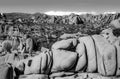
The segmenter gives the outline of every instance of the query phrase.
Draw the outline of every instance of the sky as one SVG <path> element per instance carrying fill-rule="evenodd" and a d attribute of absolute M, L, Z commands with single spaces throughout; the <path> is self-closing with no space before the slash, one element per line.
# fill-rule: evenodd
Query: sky
<path fill-rule="evenodd" d="M 43 12 L 41 13 L 48 12 L 52 12 L 50 11 L 55 12 L 95 12 L 99 13 L 106 12 L 120 12 L 120 0 L 0 0 L 0 12 L 4 12 L 2 13 L 7 12 L 7 13 L 12 12 L 19 12 L 30 13 Z"/>

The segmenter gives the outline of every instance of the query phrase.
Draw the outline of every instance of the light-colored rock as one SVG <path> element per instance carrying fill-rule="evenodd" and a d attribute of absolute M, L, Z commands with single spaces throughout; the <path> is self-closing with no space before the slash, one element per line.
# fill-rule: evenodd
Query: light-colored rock
<path fill-rule="evenodd" d="M 120 19 L 115 19 L 117 20 L 114 20 L 109 24 L 113 25 L 114 28 L 120 28 L 120 21 L 119 23 Z"/>
<path fill-rule="evenodd" d="M 75 38 L 77 34 L 68 34 L 66 33 L 62 35 L 58 38 L 62 39 Z"/>
<path fill-rule="evenodd" d="M 8 63 L 12 65 L 14 67 L 18 64 L 16 63 L 20 61 L 20 59 L 18 55 L 14 53 L 12 53 L 8 54 L 10 53 L 6 54 L 2 56 L 0 56 L 0 64 Z"/>
<path fill-rule="evenodd" d="M 75 47 L 77 44 L 77 40 L 75 39 L 66 39 L 68 40 L 63 40 L 55 42 L 52 46 L 52 50 L 55 49 L 59 49 L 68 50 Z"/>
<path fill-rule="evenodd" d="M 79 39 L 80 43 L 82 41 L 85 45 L 86 53 L 87 51 L 88 63 L 87 72 L 92 72 L 96 71 L 97 67 L 96 55 L 96 51 L 93 39 L 89 36 L 85 36 L 87 37 L 80 37 Z"/>
<path fill-rule="evenodd" d="M 114 44 L 117 39 L 117 38 L 118 37 L 114 36 L 113 31 L 113 29 L 109 29 L 111 28 L 107 29 L 106 29 L 101 32 L 101 34 L 109 43 Z"/>
<path fill-rule="evenodd" d="M 114 45 L 115 45 L 117 52 L 117 61 L 116 59 L 117 63 L 117 68 L 116 75 L 119 76 L 120 74 L 120 61 L 119 63 L 120 59 L 120 40 L 117 40 Z"/>
<path fill-rule="evenodd" d="M 12 41 L 11 40 L 12 44 L 12 50 L 18 50 L 18 46 L 20 45 L 20 41 L 18 37 L 14 37 Z"/>
<path fill-rule="evenodd" d="M 1 64 L 0 67 L 0 79 L 13 79 L 13 68 L 8 64 Z"/>
<path fill-rule="evenodd" d="M 25 61 L 25 67 L 24 74 L 36 74 L 40 73 L 41 63 L 42 55 L 40 53 L 39 55 L 28 59 Z"/>
<path fill-rule="evenodd" d="M 45 62 L 47 62 L 46 67 L 47 67 L 45 71 L 46 74 L 48 74 L 52 71 L 51 70 L 53 63 L 53 54 L 50 50 L 49 52 L 46 52 L 47 57 L 47 61 Z"/>
<path fill-rule="evenodd" d="M 45 52 L 49 51 L 49 49 L 44 47 L 41 47 L 41 52 Z"/>
<path fill-rule="evenodd" d="M 59 78 L 63 78 L 74 75 L 76 73 L 72 72 L 67 72 L 61 71 L 63 72 L 58 72 L 50 74 L 50 78 L 57 78 L 55 77 Z"/>
<path fill-rule="evenodd" d="M 41 74 L 32 74 L 30 75 L 22 75 L 17 79 L 49 79 L 48 76 L 49 75 Z"/>
<path fill-rule="evenodd" d="M 51 53 L 48 54 L 47 52 L 45 53 L 40 53 L 39 55 L 32 57 L 26 58 L 28 59 L 21 60 L 16 67 L 18 69 L 21 71 L 25 70 L 24 71 L 25 76 L 26 75 L 31 74 L 49 74 L 50 70 L 51 70 L 52 60 Z M 24 67 L 25 64 L 25 69 Z"/>
<path fill-rule="evenodd" d="M 77 45 L 76 50 L 77 54 L 78 52 L 79 57 L 75 70 L 76 71 L 83 71 L 80 69 L 82 69 L 86 66 L 87 62 L 86 55 L 86 51 L 84 43 L 82 41 Z"/>
<path fill-rule="evenodd" d="M 77 53 L 69 51 L 61 50 L 54 50 L 52 51 L 53 53 L 53 64 L 51 72 L 55 72 L 64 71 L 70 71 L 73 66 L 75 65 L 77 58 Z"/>
<path fill-rule="evenodd" d="M 74 76 L 67 76 L 65 77 L 55 77 L 55 79 L 75 79 Z"/>
<path fill-rule="evenodd" d="M 92 36 L 95 41 L 95 44 L 97 52 L 97 58 L 98 68 L 98 72 L 103 75 L 110 76 L 114 75 L 116 70 L 116 51 L 114 46 L 109 43 L 106 39 L 99 35 L 94 35 Z"/>
<path fill-rule="evenodd" d="M 5 61 L 6 63 L 10 63 L 13 67 L 16 67 L 17 63 L 21 60 L 20 59 L 17 53 L 9 53 L 11 54 L 6 54 L 5 57 Z"/>
<path fill-rule="evenodd" d="M 29 54 L 32 54 L 33 48 L 33 39 L 31 38 L 27 38 L 26 41 L 26 52 L 29 52 Z"/>

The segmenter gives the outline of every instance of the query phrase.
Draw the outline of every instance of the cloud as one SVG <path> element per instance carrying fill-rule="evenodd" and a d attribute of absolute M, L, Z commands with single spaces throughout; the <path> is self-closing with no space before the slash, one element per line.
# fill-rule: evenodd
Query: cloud
<path fill-rule="evenodd" d="M 116 14 L 118 12 L 115 11 L 111 12 L 113 11 L 109 12 L 110 11 L 102 13 L 105 14 Z"/>
<path fill-rule="evenodd" d="M 45 14 L 50 15 L 60 15 L 58 16 L 66 15 L 70 15 L 72 13 L 80 15 L 89 13 L 90 14 L 96 15 L 97 13 L 93 11 L 94 12 L 75 12 L 63 11 L 47 11 L 49 12 L 45 12 Z"/>

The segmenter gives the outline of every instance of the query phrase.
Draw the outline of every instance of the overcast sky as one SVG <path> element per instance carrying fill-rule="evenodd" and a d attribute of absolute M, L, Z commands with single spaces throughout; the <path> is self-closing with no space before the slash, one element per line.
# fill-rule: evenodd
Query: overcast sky
<path fill-rule="evenodd" d="M 111 11 L 115 11 L 120 12 L 120 0 L 0 0 L 0 12 L 26 12 L 24 13 L 28 12 L 31 13 L 39 12 L 54 11 L 75 11 L 79 12 L 84 11 L 90 12 L 93 11 L 98 12 Z"/>

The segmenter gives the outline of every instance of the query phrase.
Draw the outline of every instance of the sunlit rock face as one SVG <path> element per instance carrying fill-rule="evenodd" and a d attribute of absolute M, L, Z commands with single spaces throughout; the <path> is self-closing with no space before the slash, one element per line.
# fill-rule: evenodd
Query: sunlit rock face
<path fill-rule="evenodd" d="M 113 31 L 112 29 L 105 29 L 99 34 L 88 36 L 90 35 L 77 38 L 73 38 L 63 39 L 56 42 L 52 45 L 51 51 L 47 50 L 43 52 L 39 53 L 39 55 L 32 57 L 30 57 L 27 59 L 20 61 L 16 67 L 17 68 L 20 70 L 24 72 L 23 76 L 25 75 L 26 76 L 25 79 L 30 78 L 30 79 L 34 77 L 37 79 L 42 78 L 48 79 L 48 77 L 52 79 L 54 78 L 57 79 L 76 79 L 83 78 L 81 79 L 97 78 L 101 79 L 103 78 L 107 79 L 116 78 L 120 75 L 119 66 L 119 52 L 120 48 L 119 44 L 120 40 L 119 37 L 114 36 Z M 115 37 L 115 40 L 114 38 L 112 39 L 109 37 Z M 25 68 L 20 68 L 20 67 L 24 67 Z M 41 76 L 38 76 L 39 73 Z M 22 78 L 22 76 L 19 77 Z M 110 42 L 113 41 L 115 42 Z M 41 75 L 42 73 L 43 75 Z M 107 33 L 109 34 L 106 34 Z M 34 74 L 36 75 L 33 75 Z"/>

